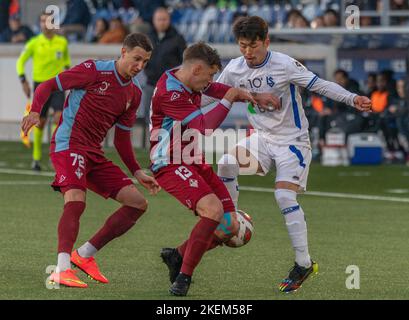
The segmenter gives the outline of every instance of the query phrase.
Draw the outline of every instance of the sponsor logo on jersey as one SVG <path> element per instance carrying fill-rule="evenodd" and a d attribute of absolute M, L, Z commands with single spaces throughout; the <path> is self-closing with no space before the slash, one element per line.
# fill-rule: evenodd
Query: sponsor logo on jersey
<path fill-rule="evenodd" d="M 296 66 L 300 71 L 304 71 L 306 69 L 304 65 L 302 65 L 299 61 L 295 60 L 294 59 L 294 63 Z"/>
<path fill-rule="evenodd" d="M 84 63 L 84 66 L 87 68 L 91 68 L 92 64 L 93 63 Z"/>
<path fill-rule="evenodd" d="M 291 177 L 295 180 L 297 180 L 297 181 L 301 179 L 297 176 L 296 176 Z"/>
<path fill-rule="evenodd" d="M 188 208 L 192 208 L 192 202 L 190 200 L 186 200 L 186 205 L 187 203 Z"/>
<path fill-rule="evenodd" d="M 270 87 L 273 87 L 275 83 L 273 80 L 273 77 L 272 76 L 268 76 L 266 77 L 267 83 Z"/>
<path fill-rule="evenodd" d="M 171 101 L 173 101 L 177 100 L 180 96 L 180 94 L 175 92 L 174 92 L 171 97 Z"/>
<path fill-rule="evenodd" d="M 102 71 L 101 74 L 104 75 L 112 75 L 112 72 L 108 71 Z"/>
<path fill-rule="evenodd" d="M 110 83 L 106 81 L 103 81 L 100 87 L 97 89 L 96 90 L 99 94 L 104 95 L 106 94 L 106 92 L 110 85 Z"/>

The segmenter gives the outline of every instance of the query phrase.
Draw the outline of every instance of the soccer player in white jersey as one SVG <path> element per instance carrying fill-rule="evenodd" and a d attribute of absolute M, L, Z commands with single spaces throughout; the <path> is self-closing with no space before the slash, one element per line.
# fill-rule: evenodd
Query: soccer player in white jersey
<path fill-rule="evenodd" d="M 239 195 L 237 178 L 239 174 L 249 174 L 249 168 L 239 159 L 246 159 L 249 150 L 257 174 L 265 175 L 276 165 L 275 199 L 283 215 L 295 253 L 295 265 L 279 286 L 280 291 L 289 292 L 297 290 L 310 274 L 317 272 L 319 266 L 310 258 L 307 239 L 307 228 L 303 210 L 297 201 L 297 193 L 306 189 L 309 166 L 311 162 L 311 151 L 307 119 L 304 113 L 303 106 L 298 87 L 302 87 L 337 101 L 345 103 L 362 111 L 371 111 L 371 102 L 369 98 L 351 93 L 334 83 L 321 79 L 296 60 L 284 54 L 269 50 L 268 25 L 264 20 L 256 16 L 240 18 L 233 26 L 233 31 L 243 56 L 231 60 L 225 68 L 217 81 L 235 87 L 247 88 L 252 93 L 259 106 L 249 104 L 247 113 L 249 121 L 255 130 L 253 134 L 238 143 L 236 147 L 220 159 L 218 165 L 218 175 L 224 182 L 231 195 L 236 207 Z M 270 99 L 272 105 L 267 108 L 261 106 L 265 105 L 266 99 Z M 277 98 L 279 103 L 277 108 Z"/>

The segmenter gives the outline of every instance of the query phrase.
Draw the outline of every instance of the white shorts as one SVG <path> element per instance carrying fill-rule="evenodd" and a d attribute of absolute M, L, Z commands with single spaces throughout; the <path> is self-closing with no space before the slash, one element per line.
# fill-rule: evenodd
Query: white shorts
<path fill-rule="evenodd" d="M 237 145 L 247 149 L 258 161 L 264 172 L 260 175 L 266 175 L 273 167 L 275 164 L 276 172 L 276 182 L 283 181 L 293 183 L 300 186 L 300 191 L 305 191 L 307 184 L 310 163 L 312 158 L 311 149 L 309 146 L 290 145 L 276 145 L 272 137 L 262 133 L 254 132 L 253 134 L 240 141 Z"/>

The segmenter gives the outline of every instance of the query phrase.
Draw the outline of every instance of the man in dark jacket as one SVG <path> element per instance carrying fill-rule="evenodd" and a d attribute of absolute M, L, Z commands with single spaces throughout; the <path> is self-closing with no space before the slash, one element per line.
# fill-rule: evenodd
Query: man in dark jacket
<path fill-rule="evenodd" d="M 10 0 L 0 0 L 0 33 L 7 29 L 8 28 L 9 18 L 9 14 Z"/>
<path fill-rule="evenodd" d="M 143 110 L 140 111 L 148 122 L 149 119 L 149 109 L 151 97 L 155 86 L 161 75 L 167 70 L 182 64 L 183 52 L 186 47 L 186 43 L 184 39 L 171 24 L 170 15 L 166 9 L 161 7 L 155 10 L 153 17 L 153 30 L 148 35 L 154 47 L 151 59 L 148 63 L 145 69 L 147 80 L 146 86 L 143 91 Z"/>

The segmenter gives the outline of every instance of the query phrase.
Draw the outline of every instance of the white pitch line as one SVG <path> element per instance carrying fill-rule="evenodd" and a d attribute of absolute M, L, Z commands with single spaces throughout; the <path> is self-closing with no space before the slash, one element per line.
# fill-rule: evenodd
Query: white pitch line
<path fill-rule="evenodd" d="M 14 180 L 16 181 L 10 180 L 12 181 L 0 181 L 0 186 L 3 185 L 8 185 L 6 186 L 13 185 L 48 185 L 51 183 L 47 181 L 28 181 Z"/>
<path fill-rule="evenodd" d="M 311 191 L 307 191 L 304 195 L 339 198 L 347 199 L 370 200 L 395 202 L 409 203 L 409 198 L 390 197 L 382 196 L 365 195 L 359 194 L 339 193 L 327 192 Z M 239 186 L 240 190 L 248 191 L 261 192 L 274 193 L 275 190 L 272 188 L 263 188 L 257 187 Z"/>
<path fill-rule="evenodd" d="M 409 203 L 409 198 L 391 197 L 384 196 L 366 195 L 359 194 L 341 193 L 326 192 L 312 191 L 307 191 L 304 195 L 335 198 L 349 199 L 366 200 L 385 201 L 392 202 L 396 202 Z M 51 172 L 42 172 L 38 173 L 27 170 L 4 169 L 0 168 L 0 173 L 15 174 L 25 175 L 53 177 L 55 173 Z M 272 188 L 267 188 L 244 186 L 240 186 L 240 190 L 245 191 L 259 192 L 274 193 L 275 190 Z"/>
<path fill-rule="evenodd" d="M 22 170 L 10 169 L 6 169 L 0 168 L 0 173 L 11 174 L 23 175 L 40 176 L 53 177 L 55 174 L 52 172 L 34 172 L 30 170 Z"/>

